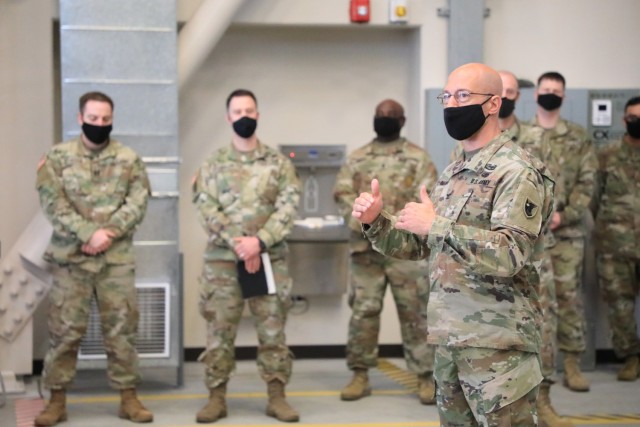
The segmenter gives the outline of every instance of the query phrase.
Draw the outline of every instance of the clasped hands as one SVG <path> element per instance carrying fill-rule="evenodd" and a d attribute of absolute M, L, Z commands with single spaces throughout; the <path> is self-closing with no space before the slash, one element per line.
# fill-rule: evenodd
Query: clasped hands
<path fill-rule="evenodd" d="M 233 238 L 235 244 L 233 249 L 239 259 L 244 261 L 247 272 L 252 274 L 258 272 L 261 266 L 260 245 L 258 237 L 254 236 L 245 236 L 241 237 L 237 237 Z"/>
<path fill-rule="evenodd" d="M 88 242 L 82 245 L 81 249 L 83 253 L 89 255 L 93 256 L 101 253 L 107 250 L 111 245 L 115 236 L 115 232 L 111 230 L 101 228 L 95 231 Z"/>
<path fill-rule="evenodd" d="M 429 233 L 435 216 L 435 210 L 424 185 L 420 189 L 420 202 L 409 202 L 405 206 L 397 215 L 396 229 L 403 230 L 419 235 L 425 235 Z M 379 183 L 377 179 L 371 180 L 371 192 L 363 192 L 355 199 L 352 210 L 352 216 L 360 222 L 364 224 L 370 224 L 381 214 L 383 207 L 383 202 L 379 187 Z"/>

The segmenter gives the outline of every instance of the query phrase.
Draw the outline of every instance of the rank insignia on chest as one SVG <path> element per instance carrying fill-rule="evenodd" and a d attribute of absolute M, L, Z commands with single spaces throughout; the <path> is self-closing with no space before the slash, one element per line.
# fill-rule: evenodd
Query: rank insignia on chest
<path fill-rule="evenodd" d="M 536 215 L 538 208 L 538 206 L 531 201 L 532 200 L 527 199 L 524 206 L 524 212 L 526 217 L 528 218 L 532 218 Z"/>

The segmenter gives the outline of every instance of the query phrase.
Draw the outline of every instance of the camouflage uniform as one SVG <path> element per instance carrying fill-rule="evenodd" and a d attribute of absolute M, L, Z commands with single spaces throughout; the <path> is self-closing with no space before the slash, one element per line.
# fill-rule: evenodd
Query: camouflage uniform
<path fill-rule="evenodd" d="M 265 243 L 271 259 L 277 291 L 276 295 L 257 296 L 249 299 L 249 308 L 254 318 L 259 340 L 257 362 L 263 379 L 267 382 L 276 379 L 286 384 L 291 376 L 292 357 L 285 342 L 284 327 L 289 306 L 292 282 L 286 263 L 287 244 L 284 240 L 292 228 L 300 195 L 300 184 L 292 163 L 274 149 L 260 143 L 253 152 L 239 152 L 231 145 L 216 151 L 199 169 L 194 182 L 193 201 L 196 205 L 199 219 L 209 236 L 207 247 L 204 253 L 204 266 L 200 284 L 200 312 L 209 324 L 207 349 L 198 357 L 206 366 L 205 384 L 210 390 L 227 381 L 235 368 L 234 343 L 244 304 L 237 278 L 236 261 L 233 237 L 257 236 Z"/>
<path fill-rule="evenodd" d="M 388 258 L 373 250 L 369 241 L 363 237 L 358 221 L 351 217 L 353 201 L 361 192 L 369 191 L 372 178 L 379 178 L 382 193 L 387 195 L 385 205 L 390 212 L 400 211 L 408 202 L 419 200 L 420 187 L 424 184 L 429 191 L 433 186 L 437 177 L 436 169 L 427 152 L 403 138 L 394 141 L 382 142 L 375 140 L 353 152 L 338 173 L 334 194 L 340 213 L 346 218 L 352 230 L 350 242 L 351 252 L 351 283 L 349 297 L 349 304 L 352 310 L 347 347 L 347 364 L 350 369 L 375 367 L 377 362 L 380 319 L 386 287 L 390 287 L 397 309 L 401 330 L 405 358 L 408 368 L 419 376 L 433 371 L 433 347 L 426 344 L 426 306 L 429 295 L 427 265 L 426 261 L 415 262 Z"/>
<path fill-rule="evenodd" d="M 638 213 L 640 209 L 640 148 L 632 146 L 623 140 L 606 146 L 599 154 L 600 164 L 600 201 L 596 221 L 597 261 L 602 294 L 609 307 L 609 322 L 612 330 L 613 346 L 618 357 L 623 358 L 640 354 L 640 340 L 638 336 L 635 315 L 636 296 L 639 290 L 640 276 L 640 217 Z"/>
<path fill-rule="evenodd" d="M 535 119 L 531 123 L 534 132 L 542 132 L 543 137 L 541 147 L 544 157 L 548 153 L 557 160 L 564 183 L 564 200 L 558 201 L 561 224 L 553 233 L 556 241 L 552 251 L 552 258 L 558 308 L 558 347 L 561 351 L 575 353 L 584 352 L 586 348 L 585 333 L 585 322 L 580 282 L 582 277 L 585 237 L 586 232 L 584 218 L 595 189 L 597 162 L 593 146 L 584 129 L 578 125 L 561 119 L 554 129 L 544 130 Z"/>
<path fill-rule="evenodd" d="M 542 230 L 553 210 L 553 181 L 543 164 L 512 143 L 509 135 L 500 135 L 468 159 L 461 158 L 449 165 L 440 177 L 431 197 L 436 213 L 429 235 L 420 236 L 393 229 L 395 218 L 384 211 L 365 231 L 377 250 L 391 256 L 408 259 L 422 259 L 429 255 L 431 293 L 428 308 L 429 343 L 437 345 L 434 374 L 438 387 L 438 405 L 441 423 L 445 425 L 495 425 L 495 418 L 500 417 L 523 420 L 517 425 L 535 425 L 535 394 L 542 377 L 539 364 L 541 310 L 538 302 L 539 264 L 543 250 Z"/>
<path fill-rule="evenodd" d="M 555 244 L 555 239 L 549 225 L 544 230 L 545 247 L 540 264 L 540 281 L 539 300 L 543 315 L 541 331 L 542 345 L 540 353 L 542 372 L 545 381 L 555 383 L 557 346 L 557 317 L 558 307 L 555 288 L 551 251 Z M 516 117 L 514 124 L 503 132 L 511 136 L 513 141 L 529 153 L 543 162 L 551 174 L 555 178 L 560 176 L 560 166 L 547 147 L 543 151 L 542 142 L 542 135 L 544 131 L 539 125 L 535 127 L 520 121 Z M 559 209 L 564 200 L 564 182 L 560 179 L 555 180 L 554 198 L 556 209 Z M 455 161 L 463 152 L 462 142 L 458 142 L 450 157 L 451 161 Z"/>
<path fill-rule="evenodd" d="M 108 363 L 108 376 L 113 387 L 119 389 L 133 388 L 140 380 L 135 342 L 139 315 L 136 301 L 133 233 L 145 214 L 150 188 L 144 164 L 134 151 L 112 139 L 102 151 L 94 152 L 86 148 L 80 138 L 53 146 L 38 171 L 37 186 L 42 207 L 53 226 L 54 231 L 44 258 L 54 264 L 49 315 L 50 349 L 46 355 L 43 374 L 45 386 L 52 389 L 66 389 L 74 379 L 79 345 L 86 330 L 90 313 L 91 299 L 95 296 L 100 317 Z M 82 253 L 81 246 L 89 241 L 94 232 L 101 228 L 109 229 L 115 233 L 112 245 L 103 253 L 93 256 Z"/>
<path fill-rule="evenodd" d="M 548 225 L 544 230 L 545 248 L 541 262 L 540 280 L 541 288 L 539 293 L 540 303 L 543 313 L 543 320 L 541 333 L 542 339 L 541 355 L 542 373 L 545 380 L 550 383 L 555 382 L 557 347 L 557 320 L 558 307 L 556 295 L 556 288 L 553 270 L 552 249 L 556 243 L 553 233 Z M 516 123 L 508 130 L 517 144 L 530 154 L 542 161 L 554 178 L 560 178 L 561 170 L 558 162 L 548 148 L 542 144 L 544 130 L 538 126 L 534 127 L 520 122 L 516 118 Z M 555 180 L 554 198 L 556 210 L 561 210 L 564 202 L 564 182 L 561 178 Z"/>

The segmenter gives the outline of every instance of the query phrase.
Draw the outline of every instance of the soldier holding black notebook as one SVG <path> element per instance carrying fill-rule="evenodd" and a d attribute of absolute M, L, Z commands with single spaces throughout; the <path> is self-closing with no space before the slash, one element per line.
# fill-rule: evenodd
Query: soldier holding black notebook
<path fill-rule="evenodd" d="M 204 267 L 200 282 L 200 312 L 208 323 L 208 342 L 206 350 L 199 358 L 206 366 L 205 383 L 210 391 L 209 401 L 197 415 L 197 422 L 213 422 L 228 415 L 225 400 L 227 382 L 235 367 L 234 342 L 245 301 L 238 277 L 260 277 L 269 266 L 263 261 L 270 261 L 276 289 L 276 293 L 253 296 L 247 299 L 256 327 L 259 339 L 257 361 L 262 378 L 267 382 L 269 399 L 266 414 L 282 421 L 298 421 L 300 415 L 285 401 L 284 388 L 291 375 L 292 358 L 285 341 L 284 328 L 289 307 L 292 282 L 285 257 L 287 250 L 285 239 L 292 229 L 300 194 L 300 184 L 293 165 L 289 159 L 259 141 L 255 133 L 259 116 L 255 95 L 248 90 L 240 89 L 231 93 L 227 99 L 226 120 L 233 128 L 232 143 L 214 152 L 200 167 L 193 181 L 193 201 L 196 205 L 199 218 L 209 237 L 204 256 Z"/>

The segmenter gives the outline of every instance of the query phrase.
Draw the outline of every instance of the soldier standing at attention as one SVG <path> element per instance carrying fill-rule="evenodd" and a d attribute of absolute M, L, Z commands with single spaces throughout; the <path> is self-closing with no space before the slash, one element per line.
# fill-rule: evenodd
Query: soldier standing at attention
<path fill-rule="evenodd" d="M 227 120 L 233 130 L 231 144 L 214 152 L 202 165 L 195 176 L 193 187 L 193 198 L 200 221 L 209 236 L 200 283 L 200 312 L 208 323 L 208 345 L 199 359 L 205 364 L 205 383 L 210 392 L 209 400 L 196 417 L 197 422 L 210 423 L 227 415 L 225 396 L 227 383 L 235 367 L 234 342 L 244 306 L 244 301 L 238 279 L 237 261 L 244 261 L 248 273 L 256 273 L 260 269 L 262 251 L 269 254 L 277 290 L 276 294 L 256 296 L 247 299 L 256 326 L 259 342 L 257 362 L 263 380 L 267 383 L 269 401 L 265 413 L 281 421 L 294 422 L 299 420 L 299 414 L 285 401 L 285 387 L 291 376 L 292 356 L 285 342 L 285 322 L 291 302 L 290 297 L 292 282 L 285 257 L 287 250 L 285 239 L 292 230 L 300 195 L 300 184 L 291 161 L 272 148 L 260 142 L 255 134 L 259 116 L 255 94 L 240 88 L 227 97 Z"/>
<path fill-rule="evenodd" d="M 559 72 L 548 72 L 541 75 L 538 80 L 535 96 L 538 106 L 536 116 L 531 122 L 534 131 L 541 130 L 543 135 L 542 150 L 547 151 L 556 159 L 561 169 L 561 177 L 564 181 L 564 200 L 559 201 L 557 214 L 550 226 L 555 238 L 555 246 L 551 249 L 558 307 L 557 341 L 559 350 L 564 353 L 564 385 L 574 391 L 589 391 L 590 385 L 580 368 L 580 355 L 586 350 L 585 329 L 585 322 L 581 284 L 583 267 L 586 227 L 584 220 L 596 187 L 597 161 L 592 143 L 583 127 L 561 118 L 560 110 L 565 94 L 565 79 Z"/>
<path fill-rule="evenodd" d="M 556 181 L 554 193 L 555 209 L 551 220 L 544 229 L 544 250 L 540 261 L 540 286 L 539 297 L 543 315 L 541 335 L 542 345 L 540 354 L 543 379 L 540 385 L 539 393 L 536 404 L 539 422 L 542 427 L 572 427 L 573 423 L 567 419 L 558 415 L 551 403 L 550 394 L 551 385 L 555 383 L 556 369 L 555 361 L 557 354 L 557 304 L 551 251 L 555 244 L 555 239 L 551 230 L 560 220 L 560 215 L 557 211 L 564 202 L 564 182 L 560 179 L 561 171 L 560 166 L 549 149 L 543 150 L 542 144 L 544 130 L 539 127 L 520 122 L 514 112 L 515 103 L 519 97 L 519 85 L 516 77 L 513 73 L 506 71 L 499 71 L 503 86 L 502 103 L 499 114 L 499 127 L 504 132 L 509 132 L 514 142 L 530 154 L 542 161 Z"/>
<path fill-rule="evenodd" d="M 501 104 L 502 84 L 498 73 L 484 64 L 465 64 L 451 72 L 443 93 L 437 98 L 443 103 L 445 127 L 452 137 L 464 143 L 464 157 L 449 165 L 439 178 L 430 198 L 425 188 L 421 187 L 420 202 L 409 202 L 396 218 L 383 209 L 383 198 L 377 179 L 372 180 L 370 193 L 362 193 L 354 202 L 352 215 L 363 224 L 363 230 L 378 251 L 391 256 L 407 259 L 422 259 L 429 255 L 431 293 L 428 306 L 428 341 L 436 346 L 434 374 L 437 385 L 437 402 L 441 425 L 446 426 L 533 426 L 537 425 L 535 401 L 542 378 L 539 361 L 541 312 L 537 292 L 539 285 L 538 265 L 543 247 L 542 231 L 553 210 L 553 182 L 542 163 L 514 144 L 508 134 L 501 134 L 497 119 Z"/>
<path fill-rule="evenodd" d="M 597 263 L 601 291 L 609 307 L 608 314 L 609 323 L 612 331 L 612 343 L 617 356 L 625 360 L 624 366 L 618 373 L 617 378 L 621 381 L 635 381 L 640 375 L 640 344 L 635 317 L 636 297 L 639 291 L 640 277 L 640 227 L 638 227 L 638 213 L 640 209 L 640 97 L 633 97 L 626 103 L 624 119 L 627 131 L 622 140 L 605 146 L 599 154 L 600 168 L 598 212 L 596 218 Z"/>
<path fill-rule="evenodd" d="M 88 92 L 80 98 L 78 119 L 83 131 L 78 138 L 54 146 L 38 166 L 37 186 L 43 211 L 53 226 L 53 234 L 44 258 L 53 264 L 53 284 L 49 296 L 48 324 L 50 337 L 50 348 L 45 357 L 43 376 L 45 386 L 51 390 L 51 398 L 45 409 L 35 419 L 36 426 L 51 426 L 67 419 L 66 404 L 66 391 L 75 377 L 78 350 L 89 321 L 91 300 L 95 297 L 100 316 L 108 365 L 108 374 L 111 385 L 122 393 L 119 417 L 136 422 L 151 422 L 154 416 L 137 399 L 135 387 L 140 381 L 135 343 L 139 314 L 136 301 L 134 252 L 132 240 L 135 229 L 145 215 L 150 188 L 143 162 L 133 150 L 110 138 L 114 105 L 112 99 L 100 92 Z"/>
<path fill-rule="evenodd" d="M 347 348 L 347 366 L 354 373 L 351 382 L 341 391 L 341 399 L 348 401 L 356 400 L 371 394 L 368 377 L 368 369 L 377 366 L 378 340 L 384 297 L 387 287 L 391 290 L 397 309 L 401 330 L 405 360 L 410 371 L 416 373 L 419 399 L 424 404 L 435 404 L 435 388 L 433 378 L 433 346 L 426 344 L 427 332 L 426 323 L 420 313 L 425 312 L 429 294 L 427 264 L 425 260 L 417 262 L 388 258 L 373 250 L 369 241 L 363 237 L 359 222 L 350 216 L 353 201 L 358 194 L 368 189 L 373 178 L 377 178 L 383 185 L 382 193 L 389 195 L 386 201 L 387 209 L 392 212 L 399 211 L 408 202 L 418 197 L 421 185 L 431 190 L 437 178 L 435 166 L 427 152 L 399 135 L 405 123 L 404 109 L 398 102 L 388 99 L 383 101 L 375 108 L 374 129 L 377 135 L 374 140 L 352 153 L 338 174 L 334 194 L 340 213 L 346 217 L 352 231 L 350 240 L 351 254 L 351 282 L 349 302 L 352 309 Z"/>

